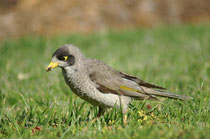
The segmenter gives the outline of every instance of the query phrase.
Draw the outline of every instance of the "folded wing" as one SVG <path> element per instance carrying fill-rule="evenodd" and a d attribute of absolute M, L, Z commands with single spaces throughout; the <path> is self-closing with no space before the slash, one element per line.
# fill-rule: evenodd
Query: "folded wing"
<path fill-rule="evenodd" d="M 92 70 L 97 68 L 96 67 L 88 70 L 91 81 L 94 82 L 98 90 L 103 93 L 111 93 L 115 94 L 128 96 L 132 97 L 136 99 L 147 99 L 154 100 L 158 101 L 157 96 L 160 97 L 164 97 L 176 99 L 185 100 L 192 99 L 191 97 L 174 94 L 166 91 L 166 89 L 162 87 L 148 83 L 136 77 L 117 71 L 103 63 L 99 62 L 98 65 L 97 70 Z"/>

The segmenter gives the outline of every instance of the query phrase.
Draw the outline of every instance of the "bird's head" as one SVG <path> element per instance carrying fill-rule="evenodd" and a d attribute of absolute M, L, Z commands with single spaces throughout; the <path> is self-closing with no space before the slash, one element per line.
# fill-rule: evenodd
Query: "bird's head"
<path fill-rule="evenodd" d="M 50 63 L 46 69 L 46 71 L 49 71 L 54 68 L 59 67 L 63 68 L 64 70 L 67 67 L 72 68 L 70 67 L 75 67 L 75 64 L 77 68 L 81 63 L 83 57 L 84 59 L 84 56 L 79 49 L 75 46 L 71 44 L 67 44 L 59 48 L 53 53 L 51 62 Z"/>

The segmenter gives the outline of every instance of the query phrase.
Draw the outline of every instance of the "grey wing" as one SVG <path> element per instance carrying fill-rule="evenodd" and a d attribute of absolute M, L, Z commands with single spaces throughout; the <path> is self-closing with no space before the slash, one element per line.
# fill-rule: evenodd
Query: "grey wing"
<path fill-rule="evenodd" d="M 103 63 L 103 62 L 95 60 L 93 64 L 89 63 L 89 69 L 87 70 L 90 78 L 92 82 L 94 82 L 97 88 L 97 89 L 103 93 L 111 93 L 115 94 L 128 96 L 139 99 L 148 99 L 157 100 L 156 98 L 144 91 L 141 87 L 136 81 L 128 79 L 123 77 L 121 72 L 119 72 L 108 66 Z"/>
<path fill-rule="evenodd" d="M 192 97 L 184 96 L 175 94 L 165 91 L 165 88 L 145 82 L 142 80 L 138 78 L 118 71 L 109 66 L 106 65 L 102 62 L 97 60 L 91 59 L 92 60 L 86 63 L 88 63 L 87 67 L 89 67 L 87 70 L 89 76 L 91 81 L 95 83 L 97 89 L 103 93 L 111 93 L 115 94 L 128 96 L 132 97 L 136 99 L 149 99 L 159 101 L 156 97 L 156 96 L 172 98 L 174 99 L 187 100 L 192 99 Z M 157 89 L 159 90 L 154 90 Z"/>

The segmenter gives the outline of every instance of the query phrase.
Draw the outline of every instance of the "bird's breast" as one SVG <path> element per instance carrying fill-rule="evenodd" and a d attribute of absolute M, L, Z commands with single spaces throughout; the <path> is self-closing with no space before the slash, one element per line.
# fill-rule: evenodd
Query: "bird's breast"
<path fill-rule="evenodd" d="M 118 95 L 109 93 L 103 93 L 98 90 L 95 86 L 93 82 L 84 74 L 82 73 L 78 74 L 76 73 L 72 75 L 73 74 L 68 74 L 67 72 L 63 72 L 63 75 L 67 84 L 70 88 L 76 95 L 94 105 L 96 105 L 107 108 L 108 107 L 113 107 L 120 104 L 119 97 Z"/>
<path fill-rule="evenodd" d="M 66 83 L 75 94 L 82 98 L 86 98 L 90 96 L 91 94 L 91 89 L 93 92 L 92 86 L 91 88 L 92 84 L 88 81 L 88 78 L 85 74 L 80 72 L 76 72 L 73 74 L 68 73 L 68 72 L 63 70 L 63 75 Z"/>

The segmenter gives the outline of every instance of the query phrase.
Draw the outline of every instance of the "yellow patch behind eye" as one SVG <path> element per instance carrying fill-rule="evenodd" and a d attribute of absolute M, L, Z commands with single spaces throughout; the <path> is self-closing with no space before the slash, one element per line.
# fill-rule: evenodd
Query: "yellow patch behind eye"
<path fill-rule="evenodd" d="M 67 61 L 68 57 L 69 56 L 64 56 L 64 61 Z"/>
<path fill-rule="evenodd" d="M 120 88 L 126 90 L 133 91 L 141 93 L 143 93 L 143 92 L 139 90 L 135 90 L 135 89 L 124 86 L 120 86 Z"/>

